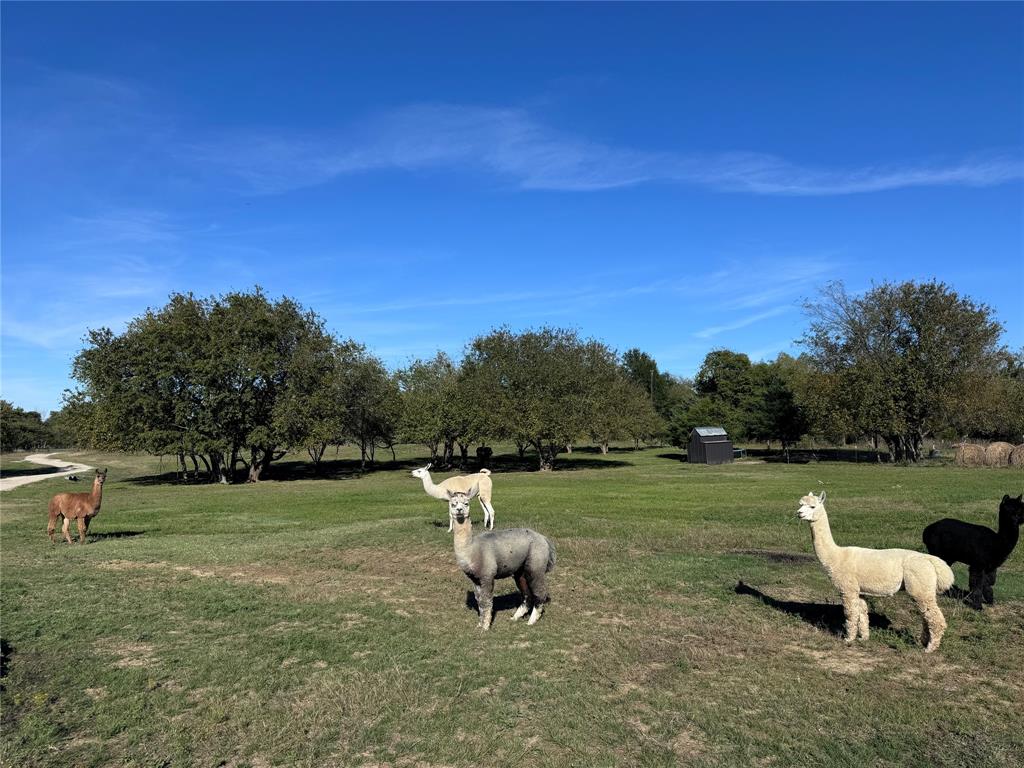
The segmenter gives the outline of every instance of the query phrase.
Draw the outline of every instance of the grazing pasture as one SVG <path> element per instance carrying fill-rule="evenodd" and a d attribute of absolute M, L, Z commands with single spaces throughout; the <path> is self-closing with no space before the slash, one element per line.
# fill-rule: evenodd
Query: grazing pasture
<path fill-rule="evenodd" d="M 409 471 L 427 460 L 410 446 L 391 465 L 360 475 L 350 452 L 326 466 L 323 480 L 297 461 L 273 468 L 268 482 L 241 486 L 177 484 L 155 458 L 81 453 L 72 459 L 110 469 L 102 506 L 85 546 L 51 545 L 46 536 L 47 500 L 69 483 L 54 478 L 2 495 L 2 764 L 6 766 L 700 766 L 1020 766 L 1024 752 L 1024 556 L 1016 551 L 1000 570 L 997 603 L 979 614 L 946 595 L 938 599 L 949 626 L 938 653 L 923 654 L 920 617 L 907 595 L 869 600 L 871 638 L 850 648 L 842 642 L 843 606 L 812 552 L 809 530 L 795 517 L 801 495 L 827 489 L 833 534 L 846 545 L 920 549 L 924 526 L 946 516 L 990 525 L 1003 493 L 1021 493 L 1022 475 L 1014 470 L 883 466 L 835 462 L 785 465 L 752 461 L 720 466 L 687 466 L 671 449 L 576 451 L 553 473 L 522 472 L 508 451 L 496 450 L 493 479 L 500 502 L 498 528 L 531 527 L 552 539 L 559 561 L 548 580 L 552 600 L 541 623 L 509 622 L 516 601 L 512 581 L 498 582 L 495 625 L 487 635 L 475 629 L 471 586 L 455 564 L 446 503 L 427 497 Z M 957 584 L 966 586 L 966 570 L 957 565 Z"/>

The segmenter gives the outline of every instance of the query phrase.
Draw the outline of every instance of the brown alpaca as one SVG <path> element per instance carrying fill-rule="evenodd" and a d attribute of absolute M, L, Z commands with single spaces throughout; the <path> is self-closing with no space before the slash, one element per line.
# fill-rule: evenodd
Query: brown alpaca
<path fill-rule="evenodd" d="M 69 533 L 69 526 L 72 519 L 76 520 L 80 544 L 84 544 L 90 520 L 99 513 L 102 499 L 102 489 L 108 470 L 97 470 L 92 489 L 90 493 L 61 493 L 52 497 L 49 503 L 49 516 L 47 532 L 51 542 L 55 543 L 54 535 L 58 517 L 63 517 L 62 534 L 69 544 L 73 543 Z"/>

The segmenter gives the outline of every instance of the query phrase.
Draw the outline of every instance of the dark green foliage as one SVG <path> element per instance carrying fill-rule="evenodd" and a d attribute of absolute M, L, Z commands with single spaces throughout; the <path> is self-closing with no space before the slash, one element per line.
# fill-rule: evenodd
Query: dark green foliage
<path fill-rule="evenodd" d="M 89 344 L 74 360 L 74 374 L 84 388 L 68 396 L 65 411 L 77 434 L 88 436 L 89 444 L 177 456 L 182 471 L 192 461 L 193 471 L 224 482 L 233 481 L 238 464 L 246 466 L 248 480 L 257 481 L 286 447 L 304 447 L 317 463 L 328 444 L 339 442 L 349 433 L 371 458 L 374 444 L 394 442 L 396 395 L 388 395 L 389 377 L 381 364 L 352 342 L 338 343 L 324 331 L 322 320 L 290 299 L 269 300 L 258 287 L 253 293 L 235 293 L 200 300 L 189 294 L 174 294 L 167 305 L 133 320 L 124 333 L 116 337 L 108 328 L 89 332 Z"/>
<path fill-rule="evenodd" d="M 43 447 L 54 441 L 54 432 L 48 425 L 44 424 L 39 413 L 32 411 L 25 411 L 5 400 L 0 400 L 0 451 L 5 452 Z"/>
<path fill-rule="evenodd" d="M 833 405 L 847 414 L 855 433 L 881 436 L 896 460 L 916 461 L 920 456 L 924 437 L 954 423 L 967 430 L 963 417 L 978 420 L 977 408 L 970 416 L 978 385 L 1000 378 L 1000 362 L 1005 353 L 998 344 L 1002 329 L 990 307 L 960 296 L 942 282 L 879 284 L 862 296 L 849 296 L 840 282 L 831 284 L 805 305 L 812 322 L 804 340 L 816 370 L 826 376 L 820 384 L 830 390 Z M 817 384 L 813 377 L 806 382 L 812 391 Z M 991 431 L 1001 431 L 999 425 L 990 425 Z M 811 397 L 821 403 L 827 398 Z"/>

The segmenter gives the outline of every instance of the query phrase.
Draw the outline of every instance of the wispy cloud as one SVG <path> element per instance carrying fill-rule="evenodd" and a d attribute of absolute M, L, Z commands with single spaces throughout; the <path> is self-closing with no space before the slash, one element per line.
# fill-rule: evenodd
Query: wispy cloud
<path fill-rule="evenodd" d="M 696 185 L 720 191 L 768 195 L 813 196 L 855 194 L 924 186 L 991 186 L 1024 177 L 1024 164 L 1020 152 L 979 154 L 952 160 L 917 161 L 901 165 L 876 165 L 852 168 L 816 168 L 770 154 L 746 152 L 691 153 L 674 150 L 652 151 L 616 146 L 550 128 L 522 109 L 445 105 L 416 105 L 383 113 L 330 136 L 319 135 L 291 136 L 269 130 L 190 145 L 187 153 L 193 160 L 236 177 L 257 193 L 274 193 L 322 183 L 342 176 L 381 170 L 418 171 L 443 168 L 495 174 L 529 190 L 594 191 L 652 183 Z"/>
<path fill-rule="evenodd" d="M 783 306 L 752 315 L 747 315 L 730 323 L 708 327 L 693 333 L 696 338 L 705 339 L 713 337 L 725 332 L 741 329 L 754 324 L 790 311 L 790 307 Z"/>

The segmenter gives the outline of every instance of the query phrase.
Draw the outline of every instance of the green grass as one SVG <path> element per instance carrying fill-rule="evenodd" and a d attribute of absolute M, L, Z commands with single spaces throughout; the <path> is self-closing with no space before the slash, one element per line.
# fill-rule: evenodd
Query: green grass
<path fill-rule="evenodd" d="M 947 597 L 939 599 L 950 626 L 939 653 L 925 656 L 919 644 L 920 620 L 906 595 L 870 601 L 876 622 L 869 641 L 848 648 L 836 634 L 842 622 L 836 594 L 811 554 L 810 533 L 794 516 L 802 493 L 826 488 L 834 535 L 840 544 L 920 548 L 920 531 L 931 521 L 948 515 L 991 525 L 1001 495 L 1022 490 L 1015 471 L 835 463 L 789 465 L 752 462 L 712 468 L 681 464 L 670 449 L 573 454 L 559 473 L 495 472 L 494 497 L 498 527 L 532 526 L 555 540 L 559 560 L 550 580 L 553 600 L 540 624 L 510 623 L 511 602 L 499 599 L 495 627 L 483 635 L 466 603 L 470 584 L 454 564 L 444 504 L 428 498 L 408 472 L 418 452 L 410 447 L 391 469 L 359 475 L 348 461 L 328 466 L 330 479 L 300 479 L 231 487 L 167 483 L 168 462 L 147 457 L 76 454 L 73 458 L 111 470 L 88 546 L 50 545 L 45 536 L 46 500 L 67 482 L 49 479 L 2 496 L 3 766 L 510 766 L 720 766 L 1021 766 L 1024 753 L 1024 558 L 1016 551 L 998 575 L 997 605 L 978 614 Z"/>

